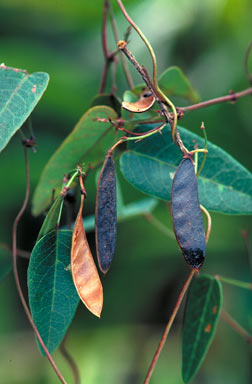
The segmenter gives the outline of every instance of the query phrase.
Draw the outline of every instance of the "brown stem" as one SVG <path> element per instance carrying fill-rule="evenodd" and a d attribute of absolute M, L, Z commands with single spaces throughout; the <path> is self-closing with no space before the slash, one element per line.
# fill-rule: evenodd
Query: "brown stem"
<path fill-rule="evenodd" d="M 84 185 L 82 173 L 80 168 L 79 170 L 79 181 L 81 190 L 81 194 L 85 196 L 86 196 L 86 191 Z"/>
<path fill-rule="evenodd" d="M 144 66 L 140 66 L 140 65 L 136 59 L 127 47 L 126 48 L 127 43 L 124 41 L 119 41 L 118 44 L 118 48 L 123 52 L 139 73 L 146 84 L 151 91 L 156 100 L 160 106 L 161 108 L 160 114 L 161 116 L 165 116 L 167 123 L 169 123 L 172 127 L 172 114 L 170 114 L 167 106 L 164 100 L 160 97 L 159 93 L 156 89 L 151 80 L 146 69 L 145 70 Z M 183 154 L 186 154 L 188 151 L 183 144 L 183 143 L 178 132 L 176 130 L 175 140 L 180 149 Z"/>
<path fill-rule="evenodd" d="M 146 135 L 153 132 L 158 131 L 163 124 L 162 122 L 161 126 L 159 126 L 148 131 L 143 133 L 142 131 L 142 133 L 138 133 L 128 130 L 124 128 L 119 128 L 119 130 L 123 131 L 130 134 L 134 136 L 143 136 L 145 133 Z"/>
<path fill-rule="evenodd" d="M 144 384 L 148 384 L 150 380 L 152 374 L 155 368 L 158 359 L 166 341 L 168 335 L 171 327 L 178 311 L 179 309 L 185 294 L 196 271 L 195 269 L 192 269 L 180 293 L 170 318 L 168 322 L 159 344 L 152 361 L 145 379 Z"/>
<path fill-rule="evenodd" d="M 69 334 L 66 334 L 59 348 L 61 353 L 67 362 L 72 372 L 74 380 L 74 384 L 80 384 L 81 382 L 80 377 L 80 373 L 78 367 L 73 358 L 70 354 L 66 348 L 65 344 L 67 339 L 67 335 Z"/>
<path fill-rule="evenodd" d="M 124 56 L 122 52 L 120 50 L 120 56 L 122 63 L 123 69 L 130 89 L 132 89 L 134 88 L 134 84 L 128 68 L 128 66 Z M 110 14 L 111 24 L 116 44 L 120 39 L 116 22 L 111 4 L 110 5 L 110 1 L 108 1 L 108 6 Z"/>
<path fill-rule="evenodd" d="M 112 80 L 112 94 L 115 95 L 116 95 L 117 88 L 116 81 L 116 70 L 118 62 L 118 61 L 117 57 L 114 57 L 113 63 Z"/>
<path fill-rule="evenodd" d="M 105 88 L 107 79 L 108 71 L 110 64 L 106 59 L 106 61 L 104 67 L 104 68 L 101 80 L 99 91 L 100 94 L 104 93 Z"/>
<path fill-rule="evenodd" d="M 153 79 L 154 85 L 157 85 L 157 67 L 155 54 L 150 44 L 140 29 L 135 23 L 129 15 L 126 10 L 121 0 L 117 0 L 117 2 L 124 16 L 131 26 L 134 28 L 138 35 L 143 41 L 149 51 L 150 54 L 152 59 L 153 65 Z"/>
<path fill-rule="evenodd" d="M 105 58 L 108 58 L 110 54 L 108 49 L 107 40 L 107 16 L 108 12 L 109 2 L 108 0 L 105 0 L 104 3 L 103 24 L 102 25 L 102 42 L 103 50 Z"/>
<path fill-rule="evenodd" d="M 252 75 L 249 71 L 249 57 L 252 50 L 252 41 L 251 41 L 246 51 L 244 59 L 244 67 L 246 75 L 251 85 L 252 85 Z"/>
<path fill-rule="evenodd" d="M 104 68 L 101 80 L 99 91 L 100 94 L 104 92 L 106 84 L 108 72 L 108 70 L 112 61 L 113 61 L 114 55 L 111 55 L 108 49 L 107 38 L 107 19 L 109 4 L 109 0 L 104 0 L 103 22 L 102 27 L 102 42 L 103 50 L 105 61 Z"/>
<path fill-rule="evenodd" d="M 27 149 L 28 148 L 24 147 L 25 160 L 26 178 L 26 189 L 25 198 L 22 207 L 19 212 L 13 224 L 13 242 L 12 246 L 13 262 L 13 266 L 14 276 L 17 288 L 18 293 L 24 308 L 25 312 L 30 323 L 44 351 L 47 357 L 59 379 L 61 383 L 66 384 L 65 380 L 58 369 L 55 363 L 43 341 L 32 318 L 30 311 L 24 297 L 20 283 L 18 272 L 17 263 L 17 227 L 20 220 L 26 208 L 29 199 L 30 189 L 30 176 L 28 156 Z"/>
<path fill-rule="evenodd" d="M 241 336 L 250 344 L 252 344 L 252 335 L 247 332 L 237 321 L 233 319 L 229 313 L 222 309 L 221 314 L 222 319 L 235 331 Z"/>
<path fill-rule="evenodd" d="M 235 102 L 238 99 L 247 95 L 252 94 L 252 87 L 240 92 L 233 92 L 228 95 L 220 97 L 203 102 L 189 106 L 185 107 L 178 107 L 176 108 L 179 114 L 180 113 L 186 112 L 188 111 L 192 111 L 203 108 L 220 103 L 224 102 L 231 101 Z"/>

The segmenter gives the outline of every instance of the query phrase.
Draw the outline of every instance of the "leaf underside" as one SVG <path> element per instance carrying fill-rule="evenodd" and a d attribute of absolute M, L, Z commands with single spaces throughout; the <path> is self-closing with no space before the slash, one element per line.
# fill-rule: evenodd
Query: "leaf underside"
<path fill-rule="evenodd" d="M 61 209 L 63 202 L 63 196 L 59 195 L 55 200 L 49 210 L 45 218 L 39 233 L 37 240 L 37 242 L 45 235 L 51 231 L 56 229 L 57 224 L 61 210 Z"/>
<path fill-rule="evenodd" d="M 222 289 L 219 281 L 212 277 L 207 275 L 200 275 L 199 277 L 195 278 L 191 284 L 188 295 L 187 300 L 184 321 L 182 341 L 182 376 L 185 383 L 189 382 L 192 379 L 199 369 L 204 359 L 215 334 L 216 327 L 219 317 L 222 304 Z"/>
<path fill-rule="evenodd" d="M 33 319 L 44 342 L 51 354 L 60 344 L 72 320 L 79 302 L 79 298 L 72 280 L 71 272 L 69 268 L 72 236 L 72 231 L 64 230 L 59 231 L 53 231 L 44 236 L 35 246 L 31 255 L 28 271 L 28 281 L 29 303 Z"/>
<path fill-rule="evenodd" d="M 23 124 L 37 104 L 47 87 L 49 80 L 49 76 L 47 73 L 39 72 L 30 74 L 23 70 L 7 67 L 4 65 L 0 65 L 0 151 L 6 146 L 11 138 Z"/>
<path fill-rule="evenodd" d="M 125 178 L 134 186 L 141 191 L 145 193 L 164 200 L 170 201 L 171 187 L 174 174 L 181 160 L 181 154 L 178 147 L 172 142 L 169 125 L 162 132 L 162 134 L 156 134 L 137 143 L 132 141 L 128 145 L 128 150 L 120 157 L 120 168 Z M 250 172 L 231 156 L 223 150 L 210 142 L 208 142 L 208 153 L 204 168 L 197 180 L 200 203 L 209 210 L 230 214 L 252 214 L 252 176 Z M 193 150 L 197 143 L 200 149 L 204 147 L 204 140 L 197 135 L 190 132 L 184 128 L 178 127 L 179 132 L 185 145 L 189 150 Z M 155 127 L 157 125 L 141 126 L 138 131 L 145 132 Z M 202 154 L 199 154 L 199 165 L 202 160 Z"/>

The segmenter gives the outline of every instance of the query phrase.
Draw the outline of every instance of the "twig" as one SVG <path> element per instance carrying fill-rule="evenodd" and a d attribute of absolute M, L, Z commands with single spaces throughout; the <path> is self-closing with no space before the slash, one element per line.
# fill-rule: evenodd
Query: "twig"
<path fill-rule="evenodd" d="M 124 56 L 122 52 L 120 50 L 120 56 L 122 63 L 123 69 L 130 89 L 132 89 L 134 88 L 134 84 L 128 68 L 128 66 Z M 108 1 L 108 7 L 110 15 L 111 23 L 114 36 L 116 43 L 120 40 L 117 26 L 113 11 L 110 1 Z"/>
<path fill-rule="evenodd" d="M 173 311 L 163 334 L 160 342 L 154 356 L 145 379 L 144 384 L 148 384 L 150 380 L 152 374 L 155 368 L 157 361 L 166 341 L 168 335 L 171 327 L 178 311 L 179 309 L 185 294 L 196 271 L 195 269 L 192 269 L 181 291 Z"/>
<path fill-rule="evenodd" d="M 108 73 L 109 65 L 110 65 L 107 60 L 105 63 L 103 72 L 101 81 L 99 91 L 99 92 L 101 95 L 104 91 L 105 87 Z"/>
<path fill-rule="evenodd" d="M 44 351 L 47 357 L 59 379 L 61 383 L 66 384 L 65 380 L 61 374 L 49 352 L 43 341 L 35 324 L 33 321 L 30 311 L 24 297 L 20 283 L 18 272 L 17 263 L 17 227 L 20 220 L 26 208 L 29 199 L 30 189 L 30 178 L 29 165 L 27 149 L 24 145 L 25 162 L 26 176 L 26 189 L 25 198 L 22 207 L 19 212 L 13 224 L 13 243 L 12 247 L 13 261 L 13 267 L 15 280 L 19 296 L 23 305 L 25 312 L 30 323 Z"/>
<path fill-rule="evenodd" d="M 112 74 L 112 91 L 111 91 L 113 95 L 116 95 L 117 88 L 116 81 L 116 72 L 118 61 L 117 57 L 114 57 L 113 63 Z"/>
<path fill-rule="evenodd" d="M 190 111 L 192 111 L 196 110 L 220 103 L 230 101 L 234 102 L 238 99 L 247 95 L 252 94 L 252 87 L 240 92 L 232 92 L 228 95 L 220 97 L 205 101 L 200 103 L 185 107 L 177 107 L 178 114 Z"/>
<path fill-rule="evenodd" d="M 118 4 L 120 7 L 122 12 L 127 20 L 136 31 L 145 44 L 151 56 L 153 64 L 153 86 L 155 89 L 157 95 L 159 95 L 159 98 L 164 100 L 166 104 L 173 112 L 173 117 L 171 127 L 171 133 L 173 141 L 178 145 L 176 134 L 177 132 L 177 119 L 178 121 L 177 111 L 174 104 L 172 102 L 164 93 L 160 88 L 158 84 L 157 77 L 157 63 L 155 53 L 151 45 L 146 37 L 141 30 L 134 22 L 130 17 L 127 12 L 121 1 L 122 0 L 117 0 Z M 148 74 L 146 70 L 147 76 Z"/>
<path fill-rule="evenodd" d="M 249 71 L 248 65 L 249 63 L 249 57 L 252 50 L 252 41 L 251 41 L 246 51 L 244 59 L 244 67 L 246 75 L 251 85 L 252 85 L 252 75 Z"/>
<path fill-rule="evenodd" d="M 156 57 L 154 52 L 150 44 L 145 36 L 138 26 L 137 26 L 128 14 L 121 0 L 117 0 L 117 2 L 122 12 L 126 19 L 129 23 L 136 31 L 145 44 L 151 56 L 153 64 L 153 81 L 155 88 L 157 85 L 157 66 Z"/>
<path fill-rule="evenodd" d="M 172 117 L 173 115 L 169 113 L 168 107 L 165 100 L 161 98 L 155 87 L 152 82 L 145 68 L 138 63 L 136 59 L 127 47 L 126 48 L 127 43 L 124 41 L 119 41 L 118 43 L 118 47 L 126 56 L 131 62 L 139 73 L 146 84 L 151 91 L 156 100 L 159 104 L 161 108 L 160 114 L 165 116 L 167 123 L 169 123 L 172 127 L 173 125 Z M 175 141 L 178 146 L 183 154 L 184 155 L 188 152 L 183 143 L 177 130 L 176 129 L 175 136 Z"/>
<path fill-rule="evenodd" d="M 238 322 L 231 317 L 229 313 L 222 309 L 221 312 L 221 318 L 236 332 L 242 337 L 250 344 L 252 344 L 252 335 L 247 332 Z"/>
<path fill-rule="evenodd" d="M 72 372 L 74 380 L 74 384 L 80 384 L 81 382 L 80 377 L 80 373 L 78 367 L 73 358 L 70 354 L 66 348 L 65 344 L 67 339 L 67 335 L 69 334 L 66 334 L 61 344 L 60 345 L 59 349 L 61 353 L 67 362 Z"/>
<path fill-rule="evenodd" d="M 106 85 L 107 76 L 110 63 L 109 56 L 110 58 L 110 55 L 107 44 L 107 22 L 108 4 L 108 0 L 105 0 L 104 3 L 103 19 L 102 30 L 102 42 L 103 50 L 105 61 L 104 69 L 103 72 L 100 85 L 99 93 L 103 93 Z"/>

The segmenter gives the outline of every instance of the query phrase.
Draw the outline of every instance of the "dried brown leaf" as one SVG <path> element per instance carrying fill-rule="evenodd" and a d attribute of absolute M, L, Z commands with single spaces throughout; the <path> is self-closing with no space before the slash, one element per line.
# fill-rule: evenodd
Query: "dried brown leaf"
<path fill-rule="evenodd" d="M 127 110 L 134 113 L 142 113 L 148 111 L 153 105 L 155 101 L 155 99 L 151 92 L 148 89 L 144 91 L 143 92 L 140 96 L 139 100 L 133 103 L 131 102 L 124 102 L 122 103 L 122 107 Z"/>
<path fill-rule="evenodd" d="M 80 298 L 88 309 L 96 316 L 100 317 L 103 305 L 103 290 L 99 275 L 90 250 L 83 225 L 82 214 L 84 199 L 84 195 L 81 195 L 81 204 L 73 232 L 71 256 L 71 269 L 74 283 Z"/>

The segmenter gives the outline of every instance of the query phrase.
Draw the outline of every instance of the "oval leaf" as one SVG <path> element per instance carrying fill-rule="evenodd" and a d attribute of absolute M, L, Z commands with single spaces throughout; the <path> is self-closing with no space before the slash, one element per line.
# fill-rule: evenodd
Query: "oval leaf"
<path fill-rule="evenodd" d="M 36 106 L 47 87 L 49 80 L 49 76 L 47 73 L 39 72 L 31 74 L 24 70 L 8 67 L 3 64 L 0 67 L 0 133 L 1 131 L 0 140 L 0 151 L 6 146 L 11 138 L 16 132 L 20 128 Z"/>
<path fill-rule="evenodd" d="M 159 85 L 166 95 L 171 96 L 177 96 L 185 98 L 193 103 L 197 103 L 199 100 L 199 96 L 197 92 L 193 88 L 190 82 L 183 72 L 178 66 L 173 66 L 166 69 L 160 77 L 159 80 Z"/>
<path fill-rule="evenodd" d="M 87 111 L 82 117 L 73 130 L 50 159 L 43 171 L 40 180 L 33 197 L 33 214 L 37 215 L 43 211 L 50 203 L 53 188 L 60 188 L 64 175 L 68 173 L 79 164 L 83 162 L 95 165 L 100 162 L 108 149 L 113 145 L 115 138 L 115 130 L 109 122 L 102 122 L 98 119 L 107 119 L 109 117 L 114 120 L 117 116 L 111 108 L 103 106 L 96 106 Z"/>
<path fill-rule="evenodd" d="M 62 207 L 63 203 L 63 196 L 59 195 L 55 200 L 52 205 L 45 218 L 39 233 L 37 240 L 38 241 L 45 235 L 51 231 L 56 229 L 57 224 L 59 221 Z"/>
<path fill-rule="evenodd" d="M 103 273 L 107 273 L 110 267 L 114 255 L 116 243 L 117 208 L 116 195 L 116 180 L 114 164 L 111 151 L 106 156 L 100 175 L 97 186 L 96 207 L 95 219 L 96 225 L 96 248 L 98 261 L 100 269 Z"/>
<path fill-rule="evenodd" d="M 31 255 L 28 271 L 28 281 L 29 303 L 33 319 L 46 346 L 51 353 L 59 346 L 72 320 L 79 302 L 79 298 L 73 283 L 69 266 L 70 262 L 70 253 L 71 247 L 72 231 L 64 230 L 59 231 L 53 231 L 44 236 L 35 246 Z"/>
<path fill-rule="evenodd" d="M 95 315 L 99 317 L 101 313 L 103 304 L 103 289 L 91 252 L 87 240 L 83 224 L 82 215 L 84 195 L 81 195 L 81 204 L 74 228 L 73 235 L 71 255 L 71 267 L 73 279 L 76 289 L 82 301 L 89 310 Z"/>
<path fill-rule="evenodd" d="M 213 339 L 215 332 L 222 304 L 222 288 L 219 282 L 213 277 L 206 275 L 202 275 L 194 279 L 190 287 L 187 299 L 183 329 L 182 346 L 182 376 L 185 383 L 189 382 L 197 372 L 204 359 L 208 349 Z"/>
<path fill-rule="evenodd" d="M 170 201 L 171 187 L 174 174 L 181 160 L 181 154 L 178 148 L 173 142 L 171 138 L 170 127 L 168 126 L 162 130 L 162 134 L 156 134 L 139 142 L 129 142 L 128 146 L 129 150 L 122 155 L 120 161 L 120 168 L 125 178 L 138 189 L 155 197 Z M 231 214 L 252 214 L 252 174 L 226 152 L 210 142 L 208 142 L 208 153 L 204 168 L 200 175 L 197 179 L 198 185 L 199 198 L 202 205 L 209 210 Z M 189 150 L 193 150 L 196 142 L 200 148 L 204 148 L 204 140 L 197 135 L 192 133 L 185 129 L 178 127 L 179 132 L 185 145 Z M 152 129 L 158 125 L 149 125 L 140 128 L 137 132 L 143 132 Z M 199 165 L 202 160 L 202 154 L 199 154 Z"/>
<path fill-rule="evenodd" d="M 198 189 L 194 166 L 191 158 L 186 156 L 182 161 L 177 170 L 174 177 L 173 182 L 171 196 L 171 207 L 174 231 L 179 245 L 186 261 L 191 267 L 197 269 L 201 267 L 205 258 L 206 248 L 206 243 L 202 215 L 198 195 Z"/>

